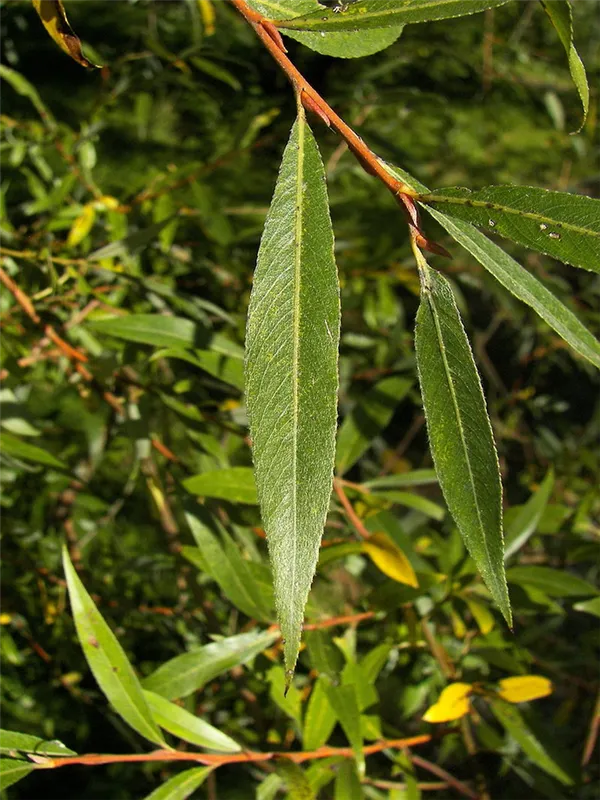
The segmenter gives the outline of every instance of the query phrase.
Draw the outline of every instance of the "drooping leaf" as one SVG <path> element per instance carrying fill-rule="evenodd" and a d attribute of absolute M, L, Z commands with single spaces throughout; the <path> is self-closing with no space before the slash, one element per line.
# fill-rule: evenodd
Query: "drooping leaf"
<path fill-rule="evenodd" d="M 221 353 L 209 350 L 196 350 L 192 353 L 185 350 L 169 348 L 157 351 L 152 359 L 173 358 L 185 361 L 197 367 L 222 381 L 243 391 L 244 387 L 243 363 L 240 359 L 227 356 Z"/>
<path fill-rule="evenodd" d="M 475 13 L 504 4 L 507 0 L 404 0 L 400 3 L 396 0 L 359 0 L 358 2 L 342 4 L 342 8 L 321 9 L 306 15 L 288 20 L 277 20 L 276 25 L 282 29 L 317 31 L 361 31 L 373 28 L 386 28 L 411 23 L 417 23 L 463 16 Z"/>
<path fill-rule="evenodd" d="M 535 531 L 550 497 L 554 484 L 554 472 L 551 467 L 537 490 L 521 508 L 518 513 L 506 527 L 505 532 L 505 560 L 517 552 L 527 541 Z"/>
<path fill-rule="evenodd" d="M 391 489 L 400 489 L 414 486 L 431 485 L 437 483 L 437 476 L 434 469 L 419 469 L 407 472 L 384 476 L 365 481 L 362 485 L 366 488 L 373 491 Z"/>
<path fill-rule="evenodd" d="M 337 722 L 337 717 L 328 699 L 327 688 L 330 684 L 329 679 L 323 675 L 316 680 L 310 696 L 304 720 L 303 733 L 303 749 L 309 751 L 316 750 L 327 742 Z"/>
<path fill-rule="evenodd" d="M 358 702 L 356 687 L 352 684 L 345 684 L 341 685 L 329 685 L 325 687 L 329 703 L 341 726 L 352 748 L 357 769 L 360 776 L 365 776 L 365 760 L 363 750 L 362 732 L 360 718 L 360 710 Z"/>
<path fill-rule="evenodd" d="M 198 323 L 186 318 L 153 314 L 130 314 L 126 316 L 115 316 L 98 320 L 91 320 L 87 323 L 95 332 L 105 334 L 128 341 L 160 347 L 175 348 L 183 348 L 202 347 L 207 341 L 207 336 L 205 331 Z"/>
<path fill-rule="evenodd" d="M 566 571 L 544 566 L 530 565 L 512 567 L 507 571 L 506 575 L 509 582 L 519 585 L 531 586 L 553 597 L 585 596 L 598 594 L 597 589 L 590 583 L 576 575 Z"/>
<path fill-rule="evenodd" d="M 570 0 L 541 0 L 542 4 L 556 31 L 567 54 L 571 76 L 581 99 L 583 114 L 581 123 L 576 132 L 580 131 L 585 124 L 589 108 L 589 87 L 585 67 L 573 43 L 573 15 Z"/>
<path fill-rule="evenodd" d="M 472 685 L 467 683 L 457 682 L 444 688 L 437 702 L 427 710 L 423 716 L 423 720 L 430 723 L 440 723 L 452 721 L 460 718 L 469 713 L 470 707 L 470 702 L 469 698 L 472 692 Z"/>
<path fill-rule="evenodd" d="M 68 468 L 66 464 L 49 452 L 38 445 L 32 445 L 7 432 L 0 433 L 0 451 L 11 456 L 47 466 L 62 470 L 67 470 Z"/>
<path fill-rule="evenodd" d="M 315 794 L 311 786 L 303 769 L 297 764 L 290 759 L 283 757 L 277 760 L 275 765 L 278 775 L 284 780 L 287 791 L 285 796 L 291 800 L 316 800 Z"/>
<path fill-rule="evenodd" d="M 420 268 L 423 294 L 417 315 L 415 334 L 416 355 L 432 454 L 444 496 L 468 549 L 502 613 L 509 624 L 512 618 L 504 572 L 501 501 L 501 485 L 497 455 L 480 381 L 471 350 L 451 289 L 447 281 L 424 263 Z"/>
<path fill-rule="evenodd" d="M 385 500 L 414 509 L 431 518 L 440 521 L 445 517 L 446 511 L 444 507 L 433 501 L 414 493 L 401 491 L 389 490 L 373 492 L 373 497 Z"/>
<path fill-rule="evenodd" d="M 495 622 L 494 616 L 488 607 L 482 603 L 478 602 L 468 595 L 462 595 L 462 598 L 470 611 L 481 632 L 485 636 L 493 629 Z"/>
<path fill-rule="evenodd" d="M 584 196 L 531 187 L 493 185 L 474 192 L 461 187 L 444 188 L 420 196 L 419 201 L 429 206 L 444 208 L 449 215 L 483 228 L 530 248 L 551 256 L 562 262 L 600 273 L 600 200 Z"/>
<path fill-rule="evenodd" d="M 222 673 L 248 661 L 272 644 L 279 636 L 278 631 L 256 631 L 228 637 L 175 657 L 159 667 L 156 671 L 142 681 L 143 687 L 170 700 L 184 697 L 194 692 Z"/>
<path fill-rule="evenodd" d="M 40 755 L 57 756 L 62 756 L 77 755 L 74 751 L 68 748 L 58 740 L 48 740 L 39 737 L 18 732 L 0 729 L 0 753 L 6 755 L 17 757 L 18 753 L 35 753 Z"/>
<path fill-rule="evenodd" d="M 0 64 L 0 77 L 8 82 L 11 87 L 20 95 L 29 99 L 48 128 L 53 129 L 56 127 L 56 123 L 52 115 L 42 101 L 38 92 L 35 88 L 23 75 L 4 64 Z"/>
<path fill-rule="evenodd" d="M 297 659 L 304 609 L 317 562 L 319 546 L 331 494 L 337 410 L 337 360 L 340 320 L 340 300 L 324 171 L 318 148 L 303 114 L 299 113 L 286 148 L 260 247 L 248 315 L 246 370 L 246 391 L 257 489 L 273 568 L 276 605 L 283 637 L 286 668 L 290 679 Z"/>
<path fill-rule="evenodd" d="M 215 768 L 213 766 L 188 769 L 171 778 L 164 783 L 150 794 L 145 797 L 144 800 L 185 800 L 198 788 L 202 785 L 208 776 Z"/>
<path fill-rule="evenodd" d="M 84 240 L 92 228 L 96 217 L 96 211 L 93 203 L 88 203 L 83 207 L 80 215 L 75 220 L 69 232 L 67 240 L 67 247 L 75 247 Z"/>
<path fill-rule="evenodd" d="M 227 469 L 207 471 L 183 480 L 183 487 L 192 494 L 199 496 L 216 498 L 253 505 L 257 504 L 256 486 L 252 469 L 248 467 L 232 467 Z"/>
<path fill-rule="evenodd" d="M 143 693 L 150 710 L 154 721 L 162 728 L 177 737 L 198 746 L 219 752 L 240 752 L 241 746 L 231 738 L 210 724 L 160 695 L 145 689 Z"/>
<path fill-rule="evenodd" d="M 285 30 L 285 34 L 319 53 L 340 58 L 353 58 L 371 55 L 390 46 L 401 35 L 404 25 L 366 30 L 347 30 L 327 33 L 324 37 L 320 32 Z M 266 17 L 273 19 L 288 19 L 324 9 L 316 0 L 251 0 L 250 5 Z"/>
<path fill-rule="evenodd" d="M 528 305 L 576 351 L 600 368 L 600 343 L 571 310 L 566 307 L 544 284 L 471 224 L 451 217 L 431 207 L 427 207 L 428 211 L 448 232 L 457 241 L 469 252 L 512 294 Z"/>
<path fill-rule="evenodd" d="M 300 690 L 292 684 L 288 687 L 286 684 L 286 677 L 284 669 L 279 665 L 274 665 L 268 672 L 267 678 L 271 686 L 271 699 L 283 712 L 289 716 L 299 724 L 301 721 L 301 712 L 302 696 Z"/>
<path fill-rule="evenodd" d="M 582 612 L 588 613 L 600 618 L 600 597 L 594 597 L 594 598 L 584 601 L 579 602 L 573 605 L 573 609 Z"/>
<path fill-rule="evenodd" d="M 353 466 L 368 448 L 373 440 L 389 423 L 397 406 L 410 390 L 413 384 L 412 380 L 398 376 L 392 376 L 379 381 L 364 397 L 344 420 L 338 432 L 336 450 L 336 472 L 341 476 Z"/>
<path fill-rule="evenodd" d="M 343 667 L 343 657 L 341 651 L 332 641 L 331 632 L 317 629 L 305 632 L 305 640 L 311 663 L 312 668 L 321 674 L 326 675 L 333 681 L 338 680 Z"/>
<path fill-rule="evenodd" d="M 340 766 L 336 775 L 334 790 L 334 800 L 360 800 L 364 795 L 358 774 L 354 763 L 346 760 Z"/>
<path fill-rule="evenodd" d="M 534 764 L 566 785 L 573 785 L 573 779 L 559 763 L 549 754 L 547 746 L 540 740 L 526 723 L 525 719 L 518 709 L 502 700 L 491 699 L 489 704 L 492 711 L 497 719 L 528 757 Z"/>
<path fill-rule="evenodd" d="M 418 581 L 410 561 L 398 546 L 384 532 L 377 532 L 363 542 L 363 550 L 383 573 L 397 582 L 418 588 Z"/>
<path fill-rule="evenodd" d="M 553 690 L 551 681 L 545 677 L 532 675 L 521 675 L 500 680 L 498 684 L 498 695 L 503 699 L 511 703 L 517 703 L 526 702 L 544 697 L 550 695 Z"/>
<path fill-rule="evenodd" d="M 146 703 L 141 686 L 126 655 L 116 637 L 102 617 L 74 569 L 65 546 L 63 550 L 63 563 L 77 635 L 87 661 L 101 689 L 117 713 L 133 728 L 144 737 L 162 746 L 166 745 Z"/>
<path fill-rule="evenodd" d="M 34 769 L 34 765 L 30 762 L 24 760 L 8 758 L 0 758 L 0 791 L 4 791 L 10 786 L 24 778 Z"/>
<path fill-rule="evenodd" d="M 83 67 L 90 68 L 97 68 L 98 66 L 89 61 L 83 54 L 80 41 L 70 26 L 61 0 L 33 0 L 33 4 L 41 19 L 44 26 L 51 37 L 61 49 Z"/>

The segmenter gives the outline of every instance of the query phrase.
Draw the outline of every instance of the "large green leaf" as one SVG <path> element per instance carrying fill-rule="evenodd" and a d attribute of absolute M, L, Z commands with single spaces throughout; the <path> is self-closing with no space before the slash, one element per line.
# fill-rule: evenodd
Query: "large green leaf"
<path fill-rule="evenodd" d="M 156 671 L 142 681 L 143 687 L 170 700 L 187 696 L 197 690 L 222 673 L 248 661 L 272 644 L 279 636 L 278 631 L 256 631 L 225 638 L 202 647 L 175 657 L 159 667 Z"/>
<path fill-rule="evenodd" d="M 304 719 L 303 734 L 303 748 L 308 751 L 315 750 L 324 745 L 329 739 L 337 721 L 337 717 L 329 701 L 327 691 L 331 681 L 322 674 L 316 681 L 310 695 Z"/>
<path fill-rule="evenodd" d="M 589 87 L 585 67 L 573 43 L 573 22 L 572 7 L 569 0 L 541 0 L 542 5 L 555 28 L 567 54 L 570 72 L 580 97 L 583 110 L 583 117 L 577 132 L 583 127 L 586 121 L 589 108 Z"/>
<path fill-rule="evenodd" d="M 505 559 L 507 559 L 521 548 L 535 531 L 550 497 L 554 484 L 554 473 L 551 467 L 538 489 L 520 509 L 509 525 L 505 526 Z"/>
<path fill-rule="evenodd" d="M 0 758 L 0 791 L 3 791 L 29 774 L 35 767 L 31 762 L 23 760 L 8 758 Z"/>
<path fill-rule="evenodd" d="M 360 780 L 354 764 L 350 761 L 345 761 L 340 766 L 336 774 L 334 792 L 334 800 L 360 800 L 364 795 Z"/>
<path fill-rule="evenodd" d="M 554 597 L 567 597 L 571 596 L 580 597 L 599 594 L 597 589 L 590 583 L 578 576 L 564 570 L 560 570 L 549 567 L 533 565 L 511 567 L 507 572 L 507 580 L 511 583 L 532 587 Z"/>
<path fill-rule="evenodd" d="M 411 379 L 398 376 L 391 376 L 383 379 L 368 391 L 352 411 L 345 418 L 338 432 L 336 450 L 336 472 L 341 475 L 348 471 L 352 465 L 356 463 L 367 449 L 373 440 L 389 423 L 397 406 L 409 391 L 413 383 Z"/>
<path fill-rule="evenodd" d="M 600 273 L 600 201 L 586 196 L 553 191 L 532 187 L 510 186 L 489 186 L 477 191 L 459 187 L 440 189 L 420 196 L 419 200 L 427 205 L 442 206 L 452 216 L 471 223 L 564 262 Z"/>
<path fill-rule="evenodd" d="M 150 794 L 143 800 L 185 800 L 198 788 L 202 785 L 208 776 L 216 767 L 199 767 L 186 770 L 168 780 Z"/>
<path fill-rule="evenodd" d="M 358 772 L 362 777 L 365 773 L 365 763 L 359 705 L 355 686 L 351 684 L 344 685 L 329 685 L 325 687 L 329 703 L 341 726 L 352 748 Z"/>
<path fill-rule="evenodd" d="M 252 469 L 248 467 L 233 467 L 225 469 L 208 471 L 183 480 L 183 485 L 189 493 L 203 497 L 209 497 L 227 500 L 239 503 L 244 503 L 253 505 L 257 503 L 256 488 Z"/>
<path fill-rule="evenodd" d="M 116 316 L 87 322 L 94 331 L 130 341 L 155 346 L 171 348 L 182 348 L 201 347 L 207 343 L 207 335 L 204 329 L 191 320 L 180 317 L 167 316 L 156 314 L 132 314 L 125 316 Z"/>
<path fill-rule="evenodd" d="M 467 250 L 510 292 L 528 305 L 575 350 L 600 368 L 600 343 L 577 317 L 541 282 L 497 245 L 469 223 L 451 217 L 433 208 L 428 207 L 429 213 L 447 230 L 449 234 Z"/>
<path fill-rule="evenodd" d="M 143 694 L 142 688 L 124 651 L 87 592 L 73 567 L 66 546 L 63 551 L 63 563 L 77 635 L 87 661 L 101 689 L 118 714 L 135 730 L 150 741 L 166 746 L 163 738 L 151 714 Z"/>
<path fill-rule="evenodd" d="M 497 719 L 534 764 L 566 785 L 573 785 L 573 779 L 565 770 L 548 752 L 548 747 L 544 745 L 527 724 L 521 712 L 513 706 L 499 699 L 490 700 L 490 707 Z"/>
<path fill-rule="evenodd" d="M 317 562 L 320 541 L 331 494 L 337 414 L 337 366 L 340 320 L 339 290 L 323 164 L 314 137 L 300 111 L 286 148 L 260 247 L 248 317 L 246 371 L 247 400 L 258 494 L 273 568 L 276 605 L 284 642 L 285 663 L 290 680 L 298 654 L 304 609 Z"/>
<path fill-rule="evenodd" d="M 284 33 L 319 53 L 342 58 L 351 58 L 367 56 L 386 48 L 400 36 L 404 25 L 367 30 L 349 30 L 328 33 L 324 36 L 319 32 L 285 30 Z M 325 10 L 316 0 L 251 0 L 250 5 L 268 18 L 282 20 Z"/>
<path fill-rule="evenodd" d="M 47 450 L 37 445 L 33 445 L 28 442 L 24 442 L 18 437 L 3 431 L 0 435 L 0 452 L 10 456 L 62 470 L 68 470 L 67 465 Z"/>
<path fill-rule="evenodd" d="M 19 753 L 35 753 L 40 755 L 57 756 L 77 755 L 74 751 L 68 748 L 58 740 L 48 740 L 35 736 L 13 731 L 1 729 L 0 732 L 0 753 L 15 757 Z"/>
<path fill-rule="evenodd" d="M 155 721 L 160 727 L 179 738 L 201 747 L 221 752 L 237 752 L 241 750 L 240 745 L 231 738 L 200 718 L 158 694 L 145 689 L 143 693 Z"/>
<path fill-rule="evenodd" d="M 501 611 L 510 625 L 511 615 L 507 587 L 504 572 L 501 499 L 502 493 L 497 454 L 480 381 L 471 350 L 450 286 L 447 280 L 423 263 L 420 267 L 422 298 L 417 315 L 415 337 L 416 355 L 432 454 L 444 496 L 468 549 Z"/>
<path fill-rule="evenodd" d="M 505 4 L 509 0 L 400 0 L 359 0 L 359 2 L 341 4 L 341 8 L 331 8 L 318 10 L 306 15 L 289 20 L 278 20 L 276 24 L 283 29 L 303 30 L 324 32 L 333 31 L 362 31 L 374 28 L 387 28 L 404 24 L 424 22 L 468 15 Z"/>

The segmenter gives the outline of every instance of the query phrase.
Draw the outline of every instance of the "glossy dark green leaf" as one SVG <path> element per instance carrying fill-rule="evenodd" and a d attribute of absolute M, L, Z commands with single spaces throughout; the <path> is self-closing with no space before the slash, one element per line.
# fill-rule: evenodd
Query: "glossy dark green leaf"
<path fill-rule="evenodd" d="M 150 794 L 145 797 L 144 800 L 185 800 L 202 785 L 208 776 L 214 770 L 214 766 L 193 768 L 182 772 L 168 780 Z"/>
<path fill-rule="evenodd" d="M 542 5 L 553 25 L 567 54 L 570 73 L 580 97 L 583 111 L 582 120 L 577 132 L 581 130 L 585 124 L 589 108 L 589 87 L 585 67 L 573 43 L 573 15 L 570 0 L 541 0 Z"/>
<path fill-rule="evenodd" d="M 87 322 L 94 332 L 105 334 L 128 341 L 160 347 L 173 348 L 189 348 L 201 346 L 207 339 L 204 329 L 190 319 L 156 314 L 132 314 L 125 316 L 116 316 Z"/>
<path fill-rule="evenodd" d="M 428 211 L 448 232 L 457 241 L 469 252 L 510 292 L 529 306 L 575 350 L 590 361 L 596 366 L 600 368 L 600 343 L 571 310 L 566 307 L 544 284 L 471 224 L 451 217 L 433 208 L 428 207 Z"/>
<path fill-rule="evenodd" d="M 389 423 L 397 406 L 410 390 L 413 384 L 411 379 L 393 375 L 380 381 L 364 395 L 362 399 L 344 420 L 338 432 L 336 450 L 336 472 L 341 475 L 348 471 L 359 459 L 368 448 L 373 440 Z"/>
<path fill-rule="evenodd" d="M 231 738 L 210 724 L 160 695 L 145 689 L 143 693 L 154 721 L 163 729 L 177 737 L 200 747 L 224 753 L 241 751 L 240 745 Z"/>
<path fill-rule="evenodd" d="M 360 712 L 355 685 L 350 684 L 343 685 L 332 685 L 326 686 L 327 698 L 352 748 L 357 769 L 362 777 L 365 773 L 365 760 L 363 750 L 362 732 L 360 718 Z"/>
<path fill-rule="evenodd" d="M 510 625 L 512 619 L 504 571 L 504 548 L 502 530 L 502 491 L 497 454 L 481 385 L 469 343 L 449 283 L 424 263 L 420 266 L 422 297 L 417 316 L 415 338 L 417 362 L 431 449 L 442 491 L 467 547 L 495 600 Z"/>
<path fill-rule="evenodd" d="M 190 493 L 198 496 L 215 498 L 253 505 L 257 504 L 256 486 L 252 469 L 248 467 L 232 467 L 225 469 L 205 472 L 191 477 L 183 481 L 184 488 Z"/>
<path fill-rule="evenodd" d="M 141 686 L 126 655 L 116 637 L 102 617 L 74 569 L 65 546 L 63 550 L 63 563 L 77 635 L 87 661 L 101 689 L 115 710 L 130 726 L 147 739 L 162 746 L 166 745 L 146 703 Z"/>
<path fill-rule="evenodd" d="M 0 435 L 0 452 L 16 458 L 25 460 L 62 470 L 69 469 L 65 463 L 38 445 L 33 445 L 28 442 L 25 442 L 13 435 L 4 431 Z"/>
<path fill-rule="evenodd" d="M 248 315 L 246 370 L 246 391 L 257 487 L 273 570 L 276 605 L 284 642 L 285 665 L 291 680 L 298 653 L 304 609 L 317 562 L 320 541 L 331 494 L 337 415 L 337 364 L 340 321 L 340 300 L 324 171 L 318 148 L 303 114 L 299 113 L 284 154 L 276 187 L 262 237 Z"/>
<path fill-rule="evenodd" d="M 527 756 L 534 764 L 566 785 L 573 785 L 573 779 L 565 770 L 548 752 L 548 747 L 544 745 L 527 724 L 522 714 L 515 706 L 498 699 L 490 700 L 490 706 L 494 715 Z"/>
<path fill-rule="evenodd" d="M 307 15 L 289 20 L 278 20 L 277 25 L 282 29 L 317 31 L 361 31 L 373 28 L 386 28 L 411 23 L 417 23 L 463 16 L 475 13 L 504 4 L 509 0 L 401 0 L 359 0 L 358 2 L 341 4 L 341 8 L 320 9 Z"/>
<path fill-rule="evenodd" d="M 533 587 L 552 597 L 561 597 L 597 595 L 598 591 L 593 585 L 578 576 L 567 571 L 544 566 L 528 565 L 524 566 L 516 566 L 509 569 L 506 574 L 509 582 L 514 584 Z"/>
<path fill-rule="evenodd" d="M 205 509 L 199 508 L 193 512 L 186 512 L 186 518 L 193 536 L 213 576 L 226 596 L 241 610 L 249 616 L 262 621 L 271 620 L 271 608 L 259 586 L 258 586 L 246 561 L 240 554 L 235 544 L 231 543 L 229 535 L 215 520 L 210 517 Z M 223 544 L 227 547 L 225 551 Z"/>
<path fill-rule="evenodd" d="M 554 472 L 551 467 L 537 490 L 521 508 L 518 513 L 505 528 L 505 560 L 517 552 L 528 540 L 535 531 L 550 497 L 554 486 Z"/>
<path fill-rule="evenodd" d="M 9 787 L 28 775 L 34 769 L 34 765 L 30 762 L 23 760 L 8 758 L 0 758 L 0 791 L 4 791 Z"/>
<path fill-rule="evenodd" d="M 17 757 L 18 753 L 35 753 L 40 755 L 57 756 L 77 755 L 74 751 L 68 748 L 58 740 L 48 740 L 39 737 L 18 732 L 0 729 L 0 753 L 6 755 Z"/>
<path fill-rule="evenodd" d="M 401 35 L 404 25 L 387 28 L 380 28 L 371 30 L 330 32 L 324 35 L 319 32 L 284 30 L 285 34 L 319 53 L 340 58 L 353 58 L 371 55 L 390 46 Z M 288 19 L 324 9 L 316 0 L 251 0 L 250 5 L 266 17 L 273 19 Z"/>
<path fill-rule="evenodd" d="M 309 698 L 304 720 L 303 731 L 303 749 L 309 751 L 315 750 L 324 745 L 329 739 L 337 721 L 337 717 L 328 699 L 327 687 L 331 684 L 326 676 L 320 676 L 315 682 Z"/>
<path fill-rule="evenodd" d="M 426 205 L 444 209 L 449 215 L 473 224 L 569 264 L 600 273 L 600 200 L 581 195 L 577 195 L 531 187 L 513 186 L 490 186 L 474 192 L 461 187 L 441 189 L 420 196 L 419 200 Z"/>
<path fill-rule="evenodd" d="M 250 660 L 276 641 L 279 636 L 278 631 L 255 631 L 218 640 L 195 650 L 177 656 L 162 665 L 142 682 L 143 687 L 171 700 L 187 696 L 197 690 L 222 673 Z"/>

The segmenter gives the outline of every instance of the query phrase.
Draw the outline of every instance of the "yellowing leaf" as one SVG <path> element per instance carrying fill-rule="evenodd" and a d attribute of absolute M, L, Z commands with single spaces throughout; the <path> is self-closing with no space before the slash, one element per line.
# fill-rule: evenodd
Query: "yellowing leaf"
<path fill-rule="evenodd" d="M 442 723 L 458 719 L 464 716 L 469 712 L 470 706 L 469 696 L 472 691 L 472 684 L 458 682 L 449 685 L 443 690 L 437 703 L 430 707 L 423 716 L 424 721 L 432 723 Z"/>
<path fill-rule="evenodd" d="M 198 4 L 200 13 L 204 28 L 204 32 L 206 36 L 210 36 L 214 34 L 215 30 L 215 11 L 211 0 L 198 0 Z"/>
<path fill-rule="evenodd" d="M 86 204 L 83 208 L 82 212 L 79 217 L 75 220 L 68 235 L 67 242 L 67 247 L 74 247 L 80 243 L 89 233 L 94 223 L 96 214 L 95 210 L 92 204 Z"/>
<path fill-rule="evenodd" d="M 482 634 L 486 635 L 491 632 L 495 624 L 495 620 L 493 615 L 489 608 L 481 603 L 472 599 L 465 595 L 463 598 Z"/>
<path fill-rule="evenodd" d="M 377 532 L 364 542 L 362 548 L 380 570 L 386 575 L 396 581 L 418 589 L 418 581 L 412 566 L 405 555 L 387 534 L 381 532 Z"/>
<path fill-rule="evenodd" d="M 523 676 L 517 676 L 501 680 L 499 683 L 498 695 L 510 703 L 518 703 L 538 699 L 550 695 L 553 690 L 551 681 L 545 677 L 532 675 L 527 675 Z"/>
<path fill-rule="evenodd" d="M 466 636 L 467 630 L 466 626 L 461 616 L 453 609 L 450 612 L 450 619 L 454 634 L 457 638 L 461 639 Z"/>
<path fill-rule="evenodd" d="M 33 0 L 33 4 L 51 38 L 58 44 L 61 49 L 82 66 L 89 68 L 94 68 L 98 66 L 89 61 L 83 54 L 80 41 L 70 26 L 61 0 Z"/>

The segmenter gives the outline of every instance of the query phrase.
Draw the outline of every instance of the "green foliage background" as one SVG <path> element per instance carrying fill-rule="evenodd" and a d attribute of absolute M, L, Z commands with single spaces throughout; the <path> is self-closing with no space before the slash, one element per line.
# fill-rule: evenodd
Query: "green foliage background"
<path fill-rule="evenodd" d="M 210 576 L 181 555 L 193 542 L 183 512 L 194 500 L 181 481 L 219 468 L 250 466 L 240 358 L 253 266 L 282 151 L 295 113 L 293 93 L 247 25 L 225 3 L 216 3 L 215 35 L 206 37 L 196 2 L 173 2 L 70 3 L 70 21 L 103 71 L 88 73 L 66 58 L 49 39 L 29 3 L 3 3 L 2 58 L 34 86 L 55 123 L 42 120 L 29 99 L 3 86 L 2 182 L 4 267 L 32 298 L 41 316 L 89 354 L 92 385 L 72 374 L 66 361 L 37 348 L 41 333 L 2 291 L 3 379 L 3 557 L 2 699 L 3 727 L 61 740 L 78 752 L 136 752 L 144 745 L 106 705 L 83 659 L 67 605 L 59 552 L 66 530 L 82 579 L 142 676 L 184 650 L 248 629 L 249 618 L 233 606 Z M 523 712 L 575 783 L 563 787 L 525 756 L 481 705 L 477 728 L 478 760 L 466 752 L 460 729 L 418 752 L 466 781 L 480 768 L 494 798 L 595 797 L 598 766 L 578 769 L 597 695 L 598 618 L 573 607 L 593 592 L 561 592 L 552 581 L 536 588 L 517 574 L 510 584 L 516 629 L 510 634 L 495 609 L 493 632 L 481 634 L 463 599 L 485 597 L 449 516 L 396 503 L 382 493 L 349 494 L 370 530 L 384 529 L 408 547 L 424 587 L 417 592 L 393 582 L 357 551 L 319 567 L 309 603 L 308 621 L 375 609 L 377 620 L 329 630 L 352 659 L 387 641 L 391 648 L 376 685 L 380 700 L 366 711 L 386 738 L 430 731 L 420 717 L 448 682 L 419 632 L 423 616 L 466 681 L 489 681 L 526 672 L 551 677 L 556 692 Z M 594 194 L 598 177 L 597 93 L 585 130 L 571 137 L 581 113 L 561 44 L 537 3 L 514 3 L 483 15 L 407 27 L 395 45 L 365 60 L 330 60 L 288 40 L 291 57 L 312 83 L 383 158 L 406 168 L 429 186 L 517 183 Z M 508 526 L 552 466 L 556 479 L 535 533 L 507 565 L 550 567 L 595 584 L 598 570 L 598 378 L 534 314 L 516 301 L 454 244 L 451 261 L 436 264 L 451 279 L 483 379 L 501 458 Z M 313 123 L 326 165 L 342 287 L 341 414 L 343 418 L 382 378 L 400 373 L 412 386 L 346 478 L 354 483 L 431 466 L 416 380 L 412 333 L 419 286 L 406 230 L 396 204 L 317 121 Z M 280 698 L 279 660 L 260 655 L 252 667 L 226 672 L 185 704 L 249 748 L 281 749 L 301 742 L 296 708 Z M 144 796 L 178 768 L 156 764 L 40 772 L 10 790 L 14 798 L 135 798 Z M 600 322 L 600 280 L 515 246 L 504 245 L 595 330 Z M 256 505 L 209 498 L 205 505 L 223 521 L 262 582 L 267 562 Z M 199 361 L 188 363 L 152 320 L 144 342 L 127 341 L 102 320 L 116 312 L 178 317 L 174 331 Z M 594 87 L 600 70 L 596 1 L 575 3 L 576 41 Z M 218 798 L 252 798 L 264 772 L 236 765 L 217 772 Z M 119 208 L 97 210 L 90 232 L 74 247 L 65 242 L 86 204 L 104 195 L 118 199 Z M 301 655 L 297 684 L 301 693 L 323 669 L 310 644 Z M 355 535 L 334 501 L 325 538 L 353 541 Z M 64 462 L 64 470 L 39 465 L 17 443 L 34 444 Z M 369 778 L 389 779 L 394 762 L 382 754 L 369 759 Z M 118 417 L 102 396 L 106 390 L 123 400 L 126 416 Z M 415 489 L 419 496 L 444 505 L 436 484 Z M 88 260 L 103 245 L 124 240 L 120 250 Z M 178 457 L 175 464 L 150 445 L 155 437 Z M 428 233 L 447 245 L 443 232 L 428 219 Z M 157 510 L 157 491 L 168 497 L 170 512 Z M 346 737 L 338 726 L 329 741 L 343 746 Z M 372 785 L 368 797 L 390 796 Z"/>

